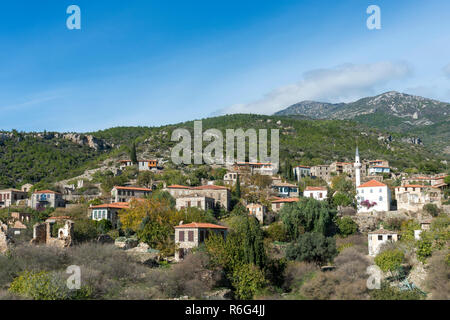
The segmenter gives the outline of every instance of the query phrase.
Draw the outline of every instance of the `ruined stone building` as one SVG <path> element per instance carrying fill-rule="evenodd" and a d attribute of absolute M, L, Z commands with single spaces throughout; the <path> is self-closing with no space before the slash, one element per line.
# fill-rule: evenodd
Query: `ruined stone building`
<path fill-rule="evenodd" d="M 33 238 L 30 243 L 36 245 L 44 245 L 57 247 L 62 248 L 68 247 L 73 244 L 74 232 L 73 225 L 74 227 L 74 222 L 70 218 L 65 216 L 59 217 L 51 217 L 47 219 L 44 223 L 36 224 L 33 229 Z"/>

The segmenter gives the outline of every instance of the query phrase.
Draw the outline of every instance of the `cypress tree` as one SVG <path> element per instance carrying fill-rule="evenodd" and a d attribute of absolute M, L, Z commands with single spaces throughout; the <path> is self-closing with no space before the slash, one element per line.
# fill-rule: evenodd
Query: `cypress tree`
<path fill-rule="evenodd" d="M 130 155 L 130 159 L 133 164 L 137 164 L 138 162 L 136 152 L 136 145 L 133 141 L 132 147 L 131 145 Z"/>

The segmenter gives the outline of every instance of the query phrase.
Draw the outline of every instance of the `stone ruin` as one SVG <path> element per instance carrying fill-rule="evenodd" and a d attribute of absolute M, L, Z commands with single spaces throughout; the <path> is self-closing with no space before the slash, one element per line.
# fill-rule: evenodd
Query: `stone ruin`
<path fill-rule="evenodd" d="M 10 238 L 8 236 L 8 226 L 0 221 L 0 254 L 3 254 L 7 252 L 10 244 L 11 242 Z"/>
<path fill-rule="evenodd" d="M 44 245 L 62 248 L 70 247 L 73 243 L 74 233 L 74 222 L 68 217 L 52 217 L 47 219 L 44 223 L 34 225 L 33 230 L 33 239 L 29 242 L 34 245 Z M 57 229 L 57 237 L 52 237 L 52 232 L 57 222 L 64 222 L 64 227 Z"/>

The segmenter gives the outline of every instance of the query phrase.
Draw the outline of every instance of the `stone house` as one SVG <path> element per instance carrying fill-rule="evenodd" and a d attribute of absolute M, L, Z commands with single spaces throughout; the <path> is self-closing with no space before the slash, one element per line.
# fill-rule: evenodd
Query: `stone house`
<path fill-rule="evenodd" d="M 129 202 L 134 198 L 143 198 L 152 194 L 152 189 L 148 188 L 139 187 L 135 187 L 127 186 L 129 187 L 121 186 L 114 186 L 111 191 L 111 202 Z"/>
<path fill-rule="evenodd" d="M 28 193 L 23 191 L 11 188 L 10 189 L 0 190 L 0 208 L 14 206 L 12 205 L 17 205 L 20 200 L 27 202 L 28 197 Z"/>
<path fill-rule="evenodd" d="M 326 181 L 330 180 L 331 174 L 330 166 L 328 165 L 319 165 L 315 166 L 312 166 L 310 170 L 311 172 L 311 176 L 313 177 L 320 178 Z"/>
<path fill-rule="evenodd" d="M 356 197 L 358 205 L 358 213 L 371 212 L 386 212 L 390 210 L 391 197 L 391 193 L 389 188 L 387 185 L 375 180 L 371 180 L 367 182 L 362 184 L 356 188 L 357 193 Z"/>
<path fill-rule="evenodd" d="M 237 177 L 239 173 L 237 172 L 232 171 L 225 174 L 223 180 L 224 180 L 224 184 L 228 186 L 233 186 L 235 185 L 237 181 Z"/>
<path fill-rule="evenodd" d="M 227 228 L 226 227 L 209 223 L 200 223 L 195 222 L 187 224 L 181 224 L 175 227 L 175 261 L 179 261 L 183 259 L 190 250 L 197 247 L 203 243 L 209 236 L 213 232 L 221 235 L 225 240 L 227 232 Z"/>
<path fill-rule="evenodd" d="M 21 191 L 25 192 L 29 192 L 33 186 L 33 184 L 28 183 L 23 185 L 22 184 Z"/>
<path fill-rule="evenodd" d="M 395 194 L 397 202 L 397 210 L 416 212 L 421 210 L 425 204 L 435 204 L 436 206 L 441 207 L 442 193 L 440 189 L 434 186 L 416 185 L 403 185 L 395 188 Z"/>
<path fill-rule="evenodd" d="M 207 185 L 195 187 L 184 186 L 180 185 L 171 185 L 163 189 L 168 192 L 176 199 L 181 197 L 192 196 L 202 196 L 206 197 L 213 198 L 216 206 L 220 206 L 225 208 L 228 212 L 230 208 L 231 194 L 230 190 L 226 187 L 222 186 L 211 185 Z"/>
<path fill-rule="evenodd" d="M 381 245 L 382 245 L 390 241 L 394 242 L 398 240 L 398 233 L 394 231 L 385 230 L 381 225 L 381 228 L 377 230 L 368 233 L 368 245 L 369 255 L 372 256 L 376 256 L 379 252 Z"/>
<path fill-rule="evenodd" d="M 272 207 L 272 211 L 276 213 L 280 211 L 283 206 L 287 203 L 291 203 L 298 202 L 299 200 L 299 198 L 279 198 L 281 199 L 276 199 L 271 201 Z"/>
<path fill-rule="evenodd" d="M 330 164 L 329 169 L 330 173 L 335 173 L 338 175 L 344 174 L 348 175 L 352 175 L 353 173 L 354 168 L 353 163 L 345 162 L 334 162 Z"/>
<path fill-rule="evenodd" d="M 390 167 L 386 166 L 375 165 L 377 166 L 373 166 L 369 167 L 368 172 L 369 176 L 370 175 L 385 174 L 383 173 L 389 174 L 390 172 Z"/>
<path fill-rule="evenodd" d="M 65 207 L 65 202 L 61 193 L 50 190 L 40 190 L 42 191 L 37 191 L 32 193 L 31 200 L 31 207 L 36 210 L 44 209 L 48 207 L 54 208 L 61 207 Z"/>
<path fill-rule="evenodd" d="M 214 198 L 206 197 L 207 196 L 194 195 L 190 195 L 192 196 L 188 196 L 176 198 L 176 209 L 179 210 L 186 208 L 195 207 L 205 211 L 210 209 L 214 209 L 215 203 L 215 202 Z"/>
<path fill-rule="evenodd" d="M 255 216 L 262 225 L 264 222 L 264 217 L 266 214 L 267 210 L 266 206 L 265 206 L 261 204 L 257 204 L 251 203 L 252 204 L 248 204 L 246 207 L 249 212 L 249 214 Z"/>
<path fill-rule="evenodd" d="M 317 187 L 311 186 L 307 186 L 303 192 L 303 196 L 306 197 L 313 198 L 320 201 L 325 200 L 327 197 L 328 188 L 319 186 Z"/>
<path fill-rule="evenodd" d="M 69 217 L 65 216 L 60 216 L 58 217 L 52 217 L 48 218 L 45 222 L 40 224 L 36 224 L 33 229 L 33 239 L 29 242 L 34 245 L 44 245 L 57 247 L 62 248 L 68 247 L 73 244 L 74 232 L 73 225 L 74 227 L 74 223 Z M 58 225 L 62 225 L 63 226 L 56 230 Z M 56 237 L 52 236 L 56 232 Z"/>
<path fill-rule="evenodd" d="M 118 214 L 121 210 L 128 209 L 130 204 L 127 202 L 116 202 L 114 203 L 104 204 L 92 206 L 92 205 L 88 208 L 89 214 L 90 219 L 98 221 L 105 219 L 110 221 L 113 227 L 113 228 L 117 228 L 118 222 L 119 221 Z"/>

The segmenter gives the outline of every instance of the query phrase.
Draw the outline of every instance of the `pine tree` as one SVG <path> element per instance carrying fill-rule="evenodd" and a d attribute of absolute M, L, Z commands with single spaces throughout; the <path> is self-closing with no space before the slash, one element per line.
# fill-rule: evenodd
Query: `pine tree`
<path fill-rule="evenodd" d="M 240 199 L 241 197 L 240 181 L 239 174 L 237 175 L 236 184 L 236 188 L 235 193 L 236 197 Z"/>
<path fill-rule="evenodd" d="M 136 152 L 136 146 L 134 142 L 133 143 L 130 150 L 130 159 L 133 164 L 137 164 L 138 162 Z"/>

